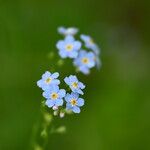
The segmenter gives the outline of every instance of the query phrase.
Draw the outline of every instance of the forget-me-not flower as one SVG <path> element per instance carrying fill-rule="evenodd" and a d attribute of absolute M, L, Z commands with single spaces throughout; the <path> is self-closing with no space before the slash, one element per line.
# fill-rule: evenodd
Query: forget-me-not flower
<path fill-rule="evenodd" d="M 66 102 L 67 102 L 66 107 L 67 110 L 71 110 L 75 113 L 80 113 L 80 107 L 84 105 L 84 99 L 80 98 L 79 99 L 79 94 L 77 93 L 73 93 L 73 92 L 70 94 L 66 94 L 65 98 Z"/>
<path fill-rule="evenodd" d="M 57 86 L 52 86 L 54 85 L 51 86 L 43 92 L 43 96 L 47 99 L 46 101 L 46 105 L 49 107 L 58 106 L 62 106 L 63 104 L 63 97 L 65 97 L 66 93 L 67 92 L 63 89 L 59 89 L 59 87 Z"/>
<path fill-rule="evenodd" d="M 95 58 L 94 58 L 96 65 L 97 69 L 101 69 L 100 68 L 102 64 L 101 65 L 101 61 L 99 57 L 100 56 L 95 55 Z"/>
<path fill-rule="evenodd" d="M 77 41 L 75 41 L 74 37 L 69 35 L 67 36 L 66 36 L 64 40 L 57 41 L 59 42 L 56 44 L 56 48 L 57 47 L 59 51 L 59 55 L 63 58 L 68 58 L 66 57 L 72 58 L 76 58 L 78 55 L 78 51 L 80 50 L 81 46 L 81 42 Z"/>
<path fill-rule="evenodd" d="M 37 80 L 37 85 L 44 90 L 48 88 L 50 87 L 48 86 L 55 85 L 59 85 L 60 83 L 60 82 L 57 78 L 59 77 L 59 73 L 57 72 L 56 72 L 52 74 L 48 71 L 46 71 L 42 76 L 42 80 L 41 78 L 38 82 Z"/>
<path fill-rule="evenodd" d="M 75 93 L 82 94 L 83 95 L 84 94 L 82 90 L 83 89 L 85 88 L 85 85 L 77 79 L 77 77 L 73 75 L 69 75 L 71 76 L 65 78 L 64 80 L 67 85 L 69 85 L 70 89 Z"/>
<path fill-rule="evenodd" d="M 93 52 L 89 52 L 82 50 L 81 52 L 80 50 L 78 57 L 74 60 L 74 64 L 79 70 L 85 74 L 89 74 L 89 69 L 93 67 L 94 67 L 96 62 L 95 63 L 95 58 L 96 58 L 94 53 Z"/>
<path fill-rule="evenodd" d="M 84 42 L 86 47 L 92 50 L 93 50 L 93 52 L 97 55 L 99 55 L 100 51 L 99 47 L 97 45 L 91 37 L 87 35 L 82 34 L 80 37 Z"/>
<path fill-rule="evenodd" d="M 78 29 L 74 27 L 64 28 L 66 27 L 59 27 L 58 30 L 59 33 L 66 36 L 69 35 L 75 35 L 78 31 Z"/>

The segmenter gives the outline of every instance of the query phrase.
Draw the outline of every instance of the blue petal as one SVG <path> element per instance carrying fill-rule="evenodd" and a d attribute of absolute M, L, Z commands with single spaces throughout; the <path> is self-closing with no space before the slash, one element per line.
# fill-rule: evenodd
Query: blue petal
<path fill-rule="evenodd" d="M 83 50 L 81 50 L 79 54 L 80 57 L 84 57 L 87 53 L 87 51 Z"/>
<path fill-rule="evenodd" d="M 48 71 L 47 71 L 42 75 L 42 79 L 43 79 L 47 78 L 51 76 L 51 73 Z"/>
<path fill-rule="evenodd" d="M 80 113 L 80 108 L 76 106 L 74 106 L 73 109 L 72 109 L 74 113 Z"/>
<path fill-rule="evenodd" d="M 70 35 L 68 35 L 65 37 L 65 41 L 68 42 L 73 42 L 74 41 L 74 37 Z"/>
<path fill-rule="evenodd" d="M 42 95 L 44 95 L 42 96 L 48 99 L 50 98 L 50 93 L 52 93 L 48 91 L 44 91 Z"/>
<path fill-rule="evenodd" d="M 52 80 L 51 84 L 55 85 L 59 85 L 60 84 L 60 80 L 56 79 Z"/>
<path fill-rule="evenodd" d="M 65 97 L 66 93 L 67 92 L 63 89 L 61 89 L 61 91 L 60 89 L 58 93 L 60 98 L 61 98 Z"/>
<path fill-rule="evenodd" d="M 96 61 L 93 60 L 89 61 L 90 62 L 86 65 L 90 68 L 91 68 L 95 66 L 95 62 Z"/>
<path fill-rule="evenodd" d="M 81 69 L 79 70 L 85 74 L 89 74 L 89 69 L 87 67 L 83 66 L 82 66 L 78 69 Z"/>
<path fill-rule="evenodd" d="M 60 34 L 64 34 L 66 31 L 67 30 L 63 27 L 59 27 L 58 30 L 58 31 Z"/>
<path fill-rule="evenodd" d="M 71 82 L 78 82 L 78 80 L 76 76 L 72 75 L 70 75 L 69 78 Z"/>
<path fill-rule="evenodd" d="M 76 60 L 75 58 L 73 64 L 78 67 L 79 65 L 80 67 L 81 62 L 80 64 L 80 60 L 77 56 Z"/>
<path fill-rule="evenodd" d="M 63 104 L 63 99 L 58 99 L 56 100 L 55 101 L 55 105 L 58 106 L 62 106 Z"/>
<path fill-rule="evenodd" d="M 72 107 L 70 103 L 67 103 L 66 105 L 66 109 L 71 110 L 72 110 L 73 107 Z"/>
<path fill-rule="evenodd" d="M 57 72 L 54 73 L 50 76 L 54 79 L 59 77 L 59 73 Z"/>
<path fill-rule="evenodd" d="M 37 82 L 37 87 L 38 85 L 41 89 L 43 85 L 43 80 L 42 79 L 38 81 Z"/>
<path fill-rule="evenodd" d="M 65 100 L 66 102 L 70 102 L 71 98 L 71 96 L 68 92 L 65 97 Z"/>
<path fill-rule="evenodd" d="M 71 28 L 67 28 L 66 35 L 68 34 L 69 35 L 73 35 L 77 33 L 78 31 L 78 29 L 73 27 L 69 27 Z"/>
<path fill-rule="evenodd" d="M 66 84 L 70 85 L 70 79 L 67 77 L 65 77 L 64 80 Z"/>
<path fill-rule="evenodd" d="M 59 90 L 59 86 L 55 85 L 50 85 L 49 88 L 48 87 L 46 91 L 50 91 L 52 94 L 52 92 L 56 92 L 56 94 Z"/>
<path fill-rule="evenodd" d="M 79 95 L 80 94 L 76 93 L 72 92 L 71 95 L 73 99 L 78 99 Z"/>
<path fill-rule="evenodd" d="M 78 84 L 81 89 L 84 89 L 85 87 L 85 85 L 81 82 L 78 83 Z"/>
<path fill-rule="evenodd" d="M 99 70 L 102 64 L 99 58 L 96 58 L 96 66 Z"/>
<path fill-rule="evenodd" d="M 81 47 L 81 42 L 77 41 L 75 41 L 74 44 L 74 49 L 79 50 Z"/>
<path fill-rule="evenodd" d="M 60 50 L 59 53 L 59 54 L 62 58 L 66 58 L 67 56 L 67 51 L 63 49 L 64 50 Z"/>
<path fill-rule="evenodd" d="M 64 49 L 65 42 L 63 40 L 59 40 L 61 41 L 58 41 L 56 45 L 57 49 L 61 49 L 60 50 Z"/>
<path fill-rule="evenodd" d="M 96 55 L 100 55 L 100 49 L 95 43 L 95 45 L 92 49 L 93 51 Z"/>
<path fill-rule="evenodd" d="M 95 56 L 93 52 L 88 52 L 90 53 L 87 53 L 88 58 L 94 59 Z"/>
<path fill-rule="evenodd" d="M 78 56 L 78 52 L 76 51 L 70 51 L 72 52 L 68 52 L 68 56 L 71 58 L 76 58 Z"/>
<path fill-rule="evenodd" d="M 45 104 L 49 107 L 55 106 L 54 105 L 54 101 L 52 100 L 47 100 Z"/>
<path fill-rule="evenodd" d="M 80 98 L 77 100 L 77 105 L 79 106 L 83 106 L 84 104 L 84 99 Z"/>
<path fill-rule="evenodd" d="M 55 86 L 57 85 L 53 86 L 53 88 L 54 92 L 58 92 L 59 90 L 59 86 Z"/>
<path fill-rule="evenodd" d="M 81 89 L 77 89 L 77 93 L 81 94 L 82 96 L 84 94 L 82 90 Z"/>
<path fill-rule="evenodd" d="M 85 42 L 86 42 L 90 40 L 90 37 L 86 35 L 83 34 L 79 37 Z"/>

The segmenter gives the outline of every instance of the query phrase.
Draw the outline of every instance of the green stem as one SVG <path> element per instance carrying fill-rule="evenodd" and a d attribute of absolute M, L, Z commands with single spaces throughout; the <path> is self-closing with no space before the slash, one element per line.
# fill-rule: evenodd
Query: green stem
<path fill-rule="evenodd" d="M 53 117 L 46 109 L 44 104 L 43 106 L 43 103 L 41 103 L 41 116 L 38 124 L 36 124 L 35 129 L 33 128 L 32 140 L 31 144 L 32 148 L 32 150 L 45 150 L 46 146 L 47 146 L 49 134 L 49 130 L 50 130 Z"/>

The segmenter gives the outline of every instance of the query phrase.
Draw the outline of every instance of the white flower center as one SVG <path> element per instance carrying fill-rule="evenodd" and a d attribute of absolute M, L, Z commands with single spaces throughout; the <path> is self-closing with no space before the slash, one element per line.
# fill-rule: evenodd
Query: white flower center
<path fill-rule="evenodd" d="M 67 44 L 66 47 L 67 52 L 68 51 L 72 51 L 73 47 L 73 45 L 71 44 Z"/>
<path fill-rule="evenodd" d="M 58 98 L 58 94 L 56 93 L 52 93 L 51 96 L 52 100 L 54 100 Z"/>
<path fill-rule="evenodd" d="M 85 57 L 83 58 L 82 59 L 82 63 L 85 64 L 89 63 L 89 59 Z"/>
<path fill-rule="evenodd" d="M 77 104 L 77 103 L 76 99 L 72 99 L 70 102 L 72 106 L 76 106 Z"/>
<path fill-rule="evenodd" d="M 48 77 L 50 78 L 48 78 L 45 80 L 46 84 L 50 84 L 52 80 L 52 78 Z"/>
<path fill-rule="evenodd" d="M 73 82 L 72 85 L 73 88 L 77 88 L 78 87 L 78 83 L 77 82 Z"/>

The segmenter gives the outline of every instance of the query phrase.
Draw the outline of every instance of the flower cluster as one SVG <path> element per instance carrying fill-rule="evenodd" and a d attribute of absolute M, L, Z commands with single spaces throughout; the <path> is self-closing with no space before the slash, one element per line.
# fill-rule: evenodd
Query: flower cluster
<path fill-rule="evenodd" d="M 73 63 L 76 68 L 80 71 L 85 74 L 89 74 L 90 73 L 90 69 L 96 66 L 98 67 L 96 68 L 100 68 L 101 64 L 99 56 L 100 54 L 100 50 L 98 46 L 93 40 L 90 36 L 82 34 L 80 36 L 81 41 L 76 40 L 74 35 L 78 33 L 78 29 L 73 27 L 69 28 L 59 27 L 58 30 L 59 33 L 65 36 L 64 39 L 65 40 L 59 40 L 56 45 L 56 46 L 59 51 L 60 52 L 58 52 L 61 58 L 69 58 L 73 59 Z"/>
<path fill-rule="evenodd" d="M 54 110 L 54 114 L 56 115 L 59 113 L 60 113 L 60 117 L 63 117 L 66 112 L 71 111 L 75 113 L 80 113 L 80 107 L 84 105 L 84 99 L 83 99 L 79 97 L 80 93 L 82 95 L 84 94 L 82 90 L 86 87 L 85 86 L 82 82 L 81 83 L 75 75 L 70 75 L 69 77 L 65 77 L 64 81 L 70 88 L 71 92 L 69 93 L 68 91 L 64 89 L 60 89 L 59 85 L 61 80 L 57 79 L 59 77 L 59 73 L 56 72 L 54 73 L 53 74 L 48 71 L 46 71 L 42 76 L 42 77 L 38 82 L 37 80 L 37 84 L 43 91 L 43 97 L 46 98 L 45 105 Z"/>

